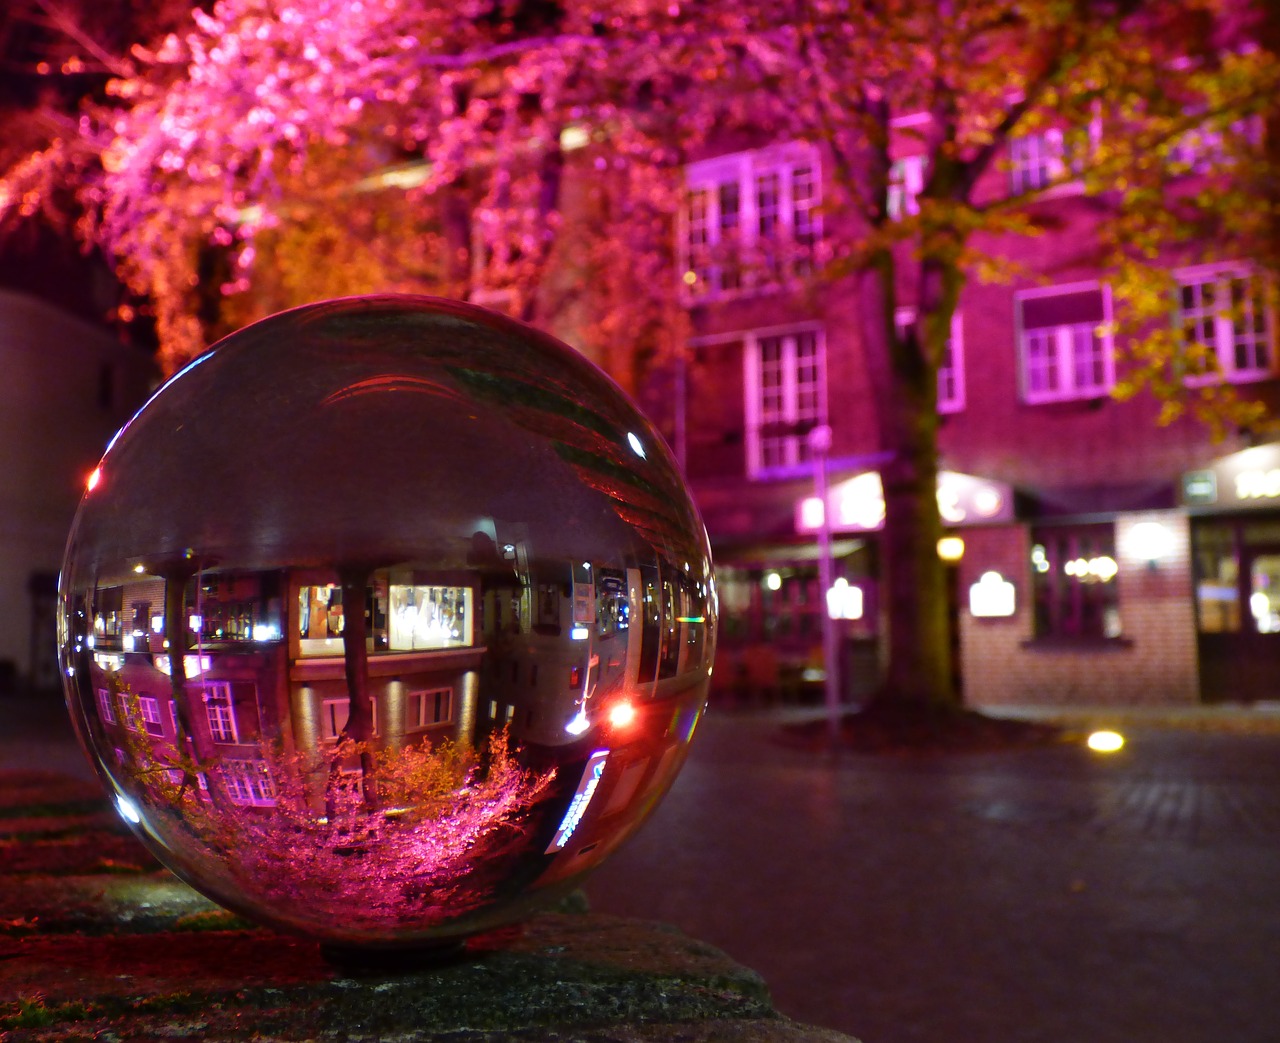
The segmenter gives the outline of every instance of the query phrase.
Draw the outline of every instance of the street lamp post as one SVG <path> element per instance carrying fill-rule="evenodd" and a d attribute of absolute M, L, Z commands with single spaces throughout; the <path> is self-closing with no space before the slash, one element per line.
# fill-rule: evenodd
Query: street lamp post
<path fill-rule="evenodd" d="M 807 439 L 814 463 L 815 496 L 822 506 L 821 521 L 818 530 L 818 555 L 821 617 L 822 621 L 825 705 L 827 713 L 829 737 L 834 749 L 839 739 L 841 698 L 838 637 L 835 622 L 828 601 L 833 586 L 832 533 L 829 502 L 828 459 L 832 441 L 832 428 L 824 423 L 810 430 Z"/>

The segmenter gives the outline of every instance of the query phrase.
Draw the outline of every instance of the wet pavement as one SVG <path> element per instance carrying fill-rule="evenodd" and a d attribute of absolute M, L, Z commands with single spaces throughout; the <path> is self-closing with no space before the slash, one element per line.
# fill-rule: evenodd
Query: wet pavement
<path fill-rule="evenodd" d="M 802 1021 L 843 1030 L 869 1043 L 1271 1043 L 1280 1038 L 1280 734 L 1244 734 L 1228 720 L 1200 719 L 1195 729 L 1158 727 L 1155 718 L 1131 725 L 1128 745 L 1116 755 L 1095 755 L 1080 743 L 1019 751 L 922 756 L 846 755 L 836 762 L 779 744 L 777 718 L 712 714 L 672 792 L 643 831 L 606 863 L 587 886 L 593 909 L 668 921 L 762 973 L 781 1012 Z"/>
<path fill-rule="evenodd" d="M 595 911 L 669 922 L 763 974 L 782 1013 L 807 1023 L 839 1029 L 870 1043 L 1271 1043 L 1280 1038 L 1280 1005 L 1274 997 L 1280 950 L 1280 726 L 1255 734 L 1228 713 L 1167 726 L 1157 717 L 1127 721 L 1129 743 L 1119 754 L 1095 755 L 1078 743 L 1018 751 L 920 756 L 846 755 L 836 760 L 781 744 L 778 714 L 713 712 L 705 721 L 688 765 L 648 825 L 593 876 L 586 889 Z M 40 768 L 89 775 L 57 700 L 0 700 L 0 768 Z"/>

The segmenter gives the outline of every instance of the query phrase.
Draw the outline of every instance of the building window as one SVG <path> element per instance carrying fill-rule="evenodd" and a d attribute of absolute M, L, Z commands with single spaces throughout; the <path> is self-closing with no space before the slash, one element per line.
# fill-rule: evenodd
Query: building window
<path fill-rule="evenodd" d="M 1035 636 L 1039 638 L 1117 638 L 1121 633 L 1118 594 L 1114 525 L 1104 524 L 1044 527 L 1032 531 L 1033 546 L 1031 556 L 1035 619 Z"/>
<path fill-rule="evenodd" d="M 1009 168 L 1011 192 L 1015 195 L 1043 189 L 1062 176 L 1062 136 L 1059 130 L 1047 130 L 1042 132 L 1023 135 L 1009 139 Z"/>
<path fill-rule="evenodd" d="M 154 697 L 144 695 L 138 697 L 139 710 L 142 728 L 149 734 L 156 736 L 162 736 L 164 731 L 161 719 L 161 714 L 159 700 Z"/>
<path fill-rule="evenodd" d="M 1114 382 L 1114 369 L 1111 334 L 1108 327 L 1110 316 L 1110 296 L 1105 287 L 1090 284 L 1026 291 L 1018 294 L 1015 302 L 1022 371 L 1022 385 L 1025 402 L 1036 403 L 1103 396 L 1108 393 Z"/>
<path fill-rule="evenodd" d="M 925 155 L 903 157 L 893 162 L 889 172 L 887 199 L 887 213 L 892 220 L 898 220 L 905 216 L 913 215 L 919 212 L 919 196 L 924 188 Z"/>
<path fill-rule="evenodd" d="M 213 741 L 224 743 L 238 743 L 238 737 L 230 684 L 225 682 L 213 682 L 204 684 L 204 697 L 210 730 Z"/>
<path fill-rule="evenodd" d="M 694 299 L 768 286 L 789 278 L 807 275 L 812 270 L 814 249 L 820 237 L 819 209 L 821 190 L 820 171 L 816 149 L 800 142 L 739 153 L 690 165 L 686 172 L 688 200 L 682 224 L 681 265 L 686 292 Z"/>
<path fill-rule="evenodd" d="M 323 741 L 337 741 L 348 724 L 350 705 L 348 697 L 339 699 L 326 699 L 322 702 L 320 718 L 320 736 Z M 376 699 L 369 699 L 373 737 L 378 735 L 378 708 Z"/>
<path fill-rule="evenodd" d="M 1256 380 L 1272 376 L 1274 372 L 1273 333 L 1270 311 L 1266 305 L 1262 278 L 1244 265 L 1223 265 L 1187 269 L 1177 273 L 1179 300 L 1178 321 L 1184 340 L 1187 380 L 1193 383 L 1204 383 L 1223 378 L 1238 381 Z"/>
<path fill-rule="evenodd" d="M 1206 123 L 1180 135 L 1167 152 L 1171 172 L 1177 174 L 1203 174 L 1232 165 L 1233 153 L 1257 149 L 1263 139 L 1263 122 L 1260 116 L 1252 115 L 1234 122 L 1225 130 Z"/>
<path fill-rule="evenodd" d="M 239 805 L 260 806 L 272 806 L 276 803 L 274 786 L 265 762 L 258 760 L 230 760 L 222 762 L 222 777 L 231 801 Z"/>
<path fill-rule="evenodd" d="M 470 622 L 471 587 L 436 586 L 397 582 L 394 574 L 389 587 L 389 648 L 393 651 L 443 648 L 463 646 L 471 644 Z"/>
<path fill-rule="evenodd" d="M 937 411 L 943 415 L 963 411 L 965 404 L 964 358 L 961 313 L 957 310 L 952 314 L 950 335 L 945 343 L 937 371 Z M 896 311 L 895 319 L 898 335 L 904 337 L 909 327 L 916 322 L 916 310 L 912 308 L 901 308 Z"/>
<path fill-rule="evenodd" d="M 367 590 L 366 620 L 368 629 L 367 646 L 370 652 L 429 650 L 470 646 L 472 642 L 472 588 L 421 583 L 412 573 L 379 572 Z M 346 620 L 341 588 L 333 584 L 300 587 L 298 595 L 299 651 L 302 656 L 338 656 L 344 653 L 343 634 Z"/>
<path fill-rule="evenodd" d="M 1094 152 L 1101 139 L 1100 112 L 1096 112 L 1086 124 L 1063 129 L 1051 128 L 1010 138 L 1008 161 L 1011 193 L 1015 195 L 1073 183 L 1067 176 L 1083 174 L 1087 158 Z"/>
<path fill-rule="evenodd" d="M 113 706 L 110 691 L 107 689 L 96 689 L 97 701 L 100 717 L 104 723 L 111 724 L 116 723 L 116 717 Z"/>
<path fill-rule="evenodd" d="M 824 337 L 820 329 L 811 328 L 764 334 L 750 334 L 746 339 L 746 397 L 748 468 L 753 478 L 806 464 L 810 456 L 807 438 L 809 431 L 826 420 L 825 367 Z"/>
<path fill-rule="evenodd" d="M 440 724 L 448 723 L 452 718 L 453 690 L 450 686 L 410 692 L 406 701 L 406 731 L 416 731 Z"/>

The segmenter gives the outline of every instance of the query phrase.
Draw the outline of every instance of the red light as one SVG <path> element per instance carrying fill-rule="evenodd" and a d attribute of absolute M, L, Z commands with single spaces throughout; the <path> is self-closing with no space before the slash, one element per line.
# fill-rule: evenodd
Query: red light
<path fill-rule="evenodd" d="M 91 492 L 100 484 L 102 477 L 102 469 L 99 467 L 93 470 L 89 475 L 86 481 L 86 491 Z"/>
<path fill-rule="evenodd" d="M 608 711 L 608 721 L 611 726 L 617 728 L 626 728 L 636 721 L 638 714 L 636 707 L 629 701 L 624 700 L 613 704 Z"/>

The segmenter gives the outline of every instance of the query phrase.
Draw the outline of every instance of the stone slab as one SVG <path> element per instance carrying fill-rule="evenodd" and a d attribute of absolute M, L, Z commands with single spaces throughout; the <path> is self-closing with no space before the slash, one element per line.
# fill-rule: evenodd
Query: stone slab
<path fill-rule="evenodd" d="M 775 1012 L 764 980 L 719 951 L 662 924 L 572 911 L 546 912 L 515 928 L 471 939 L 462 951 L 436 961 L 336 963 L 318 944 L 249 925 L 210 903 L 156 865 L 111 813 L 91 783 L 31 771 L 0 773 L 0 1037 L 5 1043 L 182 1039 L 278 1041 L 497 1041 L 624 1043 L 631 1041 L 851 1043 L 849 1036 L 792 1022 Z"/>

